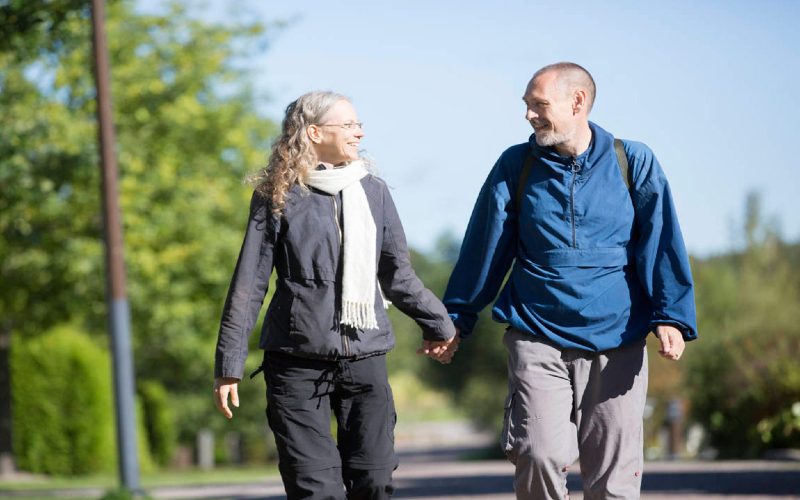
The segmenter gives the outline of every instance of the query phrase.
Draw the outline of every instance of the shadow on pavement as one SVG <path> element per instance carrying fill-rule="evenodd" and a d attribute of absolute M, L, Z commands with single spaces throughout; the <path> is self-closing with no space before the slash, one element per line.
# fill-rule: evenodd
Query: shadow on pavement
<path fill-rule="evenodd" d="M 700 495 L 755 495 L 776 496 L 795 495 L 800 493 L 800 471 L 736 471 L 714 472 L 647 472 L 643 478 L 642 494 L 657 493 L 680 496 L 687 494 Z M 513 495 L 513 479 L 512 475 L 496 474 L 490 475 L 437 478 L 408 478 L 397 482 L 398 489 L 395 498 L 485 495 Z M 576 492 L 582 491 L 582 482 L 579 474 L 570 472 L 567 483 L 569 491 Z"/>
<path fill-rule="evenodd" d="M 483 476 L 464 477 L 428 478 L 399 480 L 394 498 L 423 497 L 436 497 L 498 494 L 513 495 L 513 477 L 509 475 L 481 475 Z"/>
<path fill-rule="evenodd" d="M 642 491 L 674 492 L 688 492 L 717 495 L 796 495 L 800 493 L 800 471 L 794 470 L 776 470 L 774 471 L 718 471 L 696 472 L 646 472 L 643 478 Z"/>

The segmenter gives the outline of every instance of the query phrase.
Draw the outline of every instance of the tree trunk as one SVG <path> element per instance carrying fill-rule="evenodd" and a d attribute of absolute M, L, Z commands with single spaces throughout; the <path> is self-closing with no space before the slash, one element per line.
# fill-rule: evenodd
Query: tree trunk
<path fill-rule="evenodd" d="M 15 472 L 14 457 L 13 457 L 11 385 L 10 360 L 10 353 L 11 329 L 7 324 L 0 326 L 0 477 L 10 475 Z"/>

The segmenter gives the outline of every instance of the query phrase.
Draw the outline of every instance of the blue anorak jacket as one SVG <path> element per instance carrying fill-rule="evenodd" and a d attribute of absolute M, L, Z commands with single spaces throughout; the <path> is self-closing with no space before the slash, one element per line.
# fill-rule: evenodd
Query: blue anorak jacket
<path fill-rule="evenodd" d="M 537 146 L 534 134 L 527 143 L 512 146 L 503 153 L 491 171 L 478 196 L 444 300 L 452 319 L 464 338 L 472 332 L 479 312 L 496 297 L 508 273 L 508 279 L 493 308 L 493 319 L 532 334 L 543 336 L 559 346 L 598 352 L 616 348 L 643 338 L 660 323 L 676 326 L 687 341 L 697 337 L 693 284 L 689 263 L 667 179 L 652 151 L 644 143 L 622 141 L 633 177 L 630 191 L 623 178 L 614 148 L 614 136 L 591 122 L 592 139 L 589 148 L 577 157 L 562 157 L 553 148 Z M 517 208 L 516 194 L 525 159 L 532 154 L 534 159 Z"/>

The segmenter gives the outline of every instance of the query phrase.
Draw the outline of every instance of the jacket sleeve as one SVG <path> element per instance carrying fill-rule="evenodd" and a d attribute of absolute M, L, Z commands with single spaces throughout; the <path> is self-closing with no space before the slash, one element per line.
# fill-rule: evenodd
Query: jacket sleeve
<path fill-rule="evenodd" d="M 508 165 L 509 161 L 504 155 L 500 158 L 491 171 L 478 196 L 464 237 L 458 259 L 451 276 L 444 297 L 444 302 L 463 339 L 470 335 L 478 319 L 478 313 L 496 297 L 516 254 L 517 228 L 517 214 L 511 203 L 518 181 L 518 173 Z"/>
<path fill-rule="evenodd" d="M 434 341 L 451 339 L 455 334 L 455 329 L 442 302 L 429 290 L 425 287 L 412 268 L 405 235 L 397 210 L 388 190 L 383 184 L 383 238 L 378 265 L 378 279 L 384 294 L 399 310 L 414 320 L 422 330 L 424 339 Z"/>
<path fill-rule="evenodd" d="M 242 378 L 248 351 L 248 338 L 254 326 L 267 291 L 273 264 L 273 253 L 278 231 L 279 218 L 273 215 L 267 201 L 258 194 L 254 193 L 251 203 L 248 223 L 244 239 L 229 288 L 223 312 L 216 347 L 214 377 L 225 377 Z"/>
<path fill-rule="evenodd" d="M 660 324 L 669 324 L 681 330 L 685 340 L 695 339 L 697 335 L 694 289 L 689 260 L 679 225 L 674 203 L 666 177 L 658 161 L 650 150 L 641 143 L 627 144 L 628 156 L 634 160 L 634 180 L 633 199 L 635 211 L 634 252 L 638 277 L 650 300 L 653 313 L 650 322 L 651 329 Z"/>

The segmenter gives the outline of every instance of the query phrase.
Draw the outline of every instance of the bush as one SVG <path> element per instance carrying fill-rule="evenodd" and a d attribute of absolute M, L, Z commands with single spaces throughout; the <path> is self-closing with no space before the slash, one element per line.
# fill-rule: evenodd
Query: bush
<path fill-rule="evenodd" d="M 175 417 L 170 396 L 161 384 L 155 381 L 142 381 L 137 384 L 137 389 L 141 402 L 142 414 L 147 440 L 153 459 L 160 465 L 168 465 L 174 452 L 177 440 L 177 432 L 175 422 Z"/>
<path fill-rule="evenodd" d="M 119 488 L 115 489 L 106 491 L 104 495 L 99 500 L 152 500 L 151 496 L 145 493 L 135 493 L 127 489 L 123 488 Z"/>
<path fill-rule="evenodd" d="M 756 334 L 744 333 L 726 338 L 703 346 L 703 355 L 698 357 L 690 372 L 689 381 L 693 389 L 693 413 L 696 418 L 708 427 L 710 443 L 722 457 L 756 457 L 771 449 L 800 447 L 800 367 L 797 363 L 796 353 L 800 351 L 800 332 L 782 331 L 770 331 L 765 328 Z"/>
<path fill-rule="evenodd" d="M 710 443 L 722 457 L 756 457 L 771 449 L 800 447 L 800 366 L 797 362 L 797 354 L 800 350 L 800 312 L 795 305 L 800 301 L 800 276 L 794 263 L 800 256 L 800 245 L 786 245 L 774 236 L 759 242 L 753 235 L 747 237 L 749 245 L 742 253 L 713 258 L 699 266 L 697 275 L 698 310 L 703 341 L 689 363 L 688 380 L 691 393 L 693 417 L 708 429 Z"/>
<path fill-rule="evenodd" d="M 114 462 L 115 455 L 111 381 L 108 355 L 87 337 L 72 326 L 59 326 L 36 338 L 26 341 L 15 335 L 11 353 L 14 448 L 19 467 L 32 472 L 52 474 L 84 474 L 100 471 L 108 471 Z"/>
<path fill-rule="evenodd" d="M 21 469 L 37 473 L 65 475 L 76 475 L 112 471 L 117 465 L 110 362 L 109 353 L 96 344 L 73 325 L 61 325 L 31 339 L 13 335 L 11 358 L 14 449 L 18 465 Z M 142 429 L 142 417 L 137 421 L 138 447 L 140 466 L 144 471 L 152 467 Z M 139 416 L 143 413 L 138 405 Z"/>

